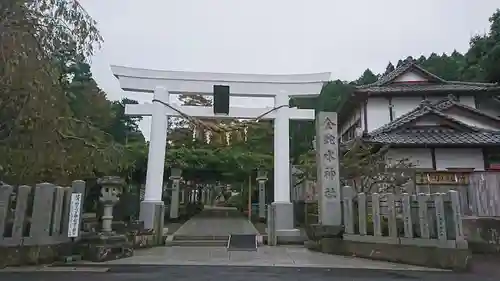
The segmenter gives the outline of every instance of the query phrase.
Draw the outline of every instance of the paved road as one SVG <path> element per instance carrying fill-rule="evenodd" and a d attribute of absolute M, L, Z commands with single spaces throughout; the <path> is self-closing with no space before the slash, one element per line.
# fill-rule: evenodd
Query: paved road
<path fill-rule="evenodd" d="M 205 206 L 203 211 L 189 220 L 178 229 L 174 234 L 180 236 L 228 236 L 231 234 L 258 234 L 257 230 L 251 222 L 246 218 L 235 208 Z"/>
<path fill-rule="evenodd" d="M 350 257 L 332 255 L 310 251 L 302 246 L 280 246 L 276 247 L 264 246 L 260 246 L 256 252 L 238 251 L 228 251 L 223 247 L 160 247 L 136 251 L 133 257 L 107 262 L 110 265 L 205 265 L 248 266 L 305 267 L 340 268 L 357 268 L 380 269 L 407 270 L 427 270 L 426 268 L 408 265 Z"/>
<path fill-rule="evenodd" d="M 390 270 L 348 269 L 269 267 L 245 267 L 223 266 L 150 266 L 129 265 L 125 266 L 110 266 L 108 272 L 35 272 L 13 273 L 0 272 L 0 280 L 17 281 L 105 281 L 194 281 L 211 281 L 215 280 L 228 281 L 275 281 L 279 280 L 294 281 L 351 281 L 355 280 L 362 281 L 414 280 L 423 280 L 428 281 L 437 280 L 442 281 L 446 280 L 461 281 L 479 281 L 499 280 L 496 278 L 480 277 L 463 274 L 457 274 L 446 272 L 396 271 Z"/>
<path fill-rule="evenodd" d="M 134 257 L 99 264 L 83 263 L 74 268 L 19 268 L 25 272 L 10 272 L 0 270 L 0 281 L 137 281 L 205 281 L 275 281 L 279 280 L 294 281 L 348 281 L 426 280 L 481 281 L 500 280 L 486 273 L 481 276 L 466 274 L 458 274 L 399 264 L 311 252 L 302 247 L 272 247 L 262 246 L 255 252 L 227 252 L 224 247 L 161 247 L 136 251 Z M 231 233 L 243 233 L 256 231 L 251 224 L 240 216 L 230 226 L 224 225 L 233 219 L 232 213 L 221 210 L 207 210 L 179 230 L 181 235 L 223 235 Z"/>

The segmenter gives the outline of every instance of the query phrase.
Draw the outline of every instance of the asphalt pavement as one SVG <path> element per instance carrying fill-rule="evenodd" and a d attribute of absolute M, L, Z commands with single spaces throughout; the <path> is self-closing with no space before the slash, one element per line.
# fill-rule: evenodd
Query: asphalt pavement
<path fill-rule="evenodd" d="M 274 281 L 278 280 L 295 281 L 348 281 L 357 280 L 361 281 L 414 280 L 431 280 L 478 281 L 498 280 L 497 278 L 484 276 L 479 278 L 475 275 L 444 272 L 388 270 L 345 268 L 311 268 L 289 267 L 276 267 L 224 266 L 176 265 L 147 266 L 143 265 L 108 265 L 95 267 L 77 268 L 73 271 L 58 272 L 57 268 L 50 271 L 0 272 L 0 281 L 124 281 L 203 281 Z"/>

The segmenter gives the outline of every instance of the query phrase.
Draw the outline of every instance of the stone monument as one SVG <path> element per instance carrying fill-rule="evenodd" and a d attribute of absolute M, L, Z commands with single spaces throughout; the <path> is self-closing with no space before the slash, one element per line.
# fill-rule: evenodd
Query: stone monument
<path fill-rule="evenodd" d="M 315 147 L 316 151 L 317 175 L 318 201 L 318 205 L 319 225 L 311 225 L 315 238 L 337 237 L 343 232 L 342 217 L 342 200 L 339 173 L 339 153 L 337 123 L 337 112 L 318 112 L 316 119 L 316 143 Z"/>

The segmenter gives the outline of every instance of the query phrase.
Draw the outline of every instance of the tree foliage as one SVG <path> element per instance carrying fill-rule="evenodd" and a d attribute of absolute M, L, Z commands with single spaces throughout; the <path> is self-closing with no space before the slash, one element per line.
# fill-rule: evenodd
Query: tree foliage
<path fill-rule="evenodd" d="M 245 181 L 249 174 L 253 173 L 255 169 L 264 167 L 268 169 L 272 168 L 272 123 L 264 121 L 249 123 L 237 119 L 227 120 L 205 119 L 193 120 L 186 118 L 170 117 L 169 122 L 169 139 L 166 157 L 166 168 L 174 167 L 183 168 L 183 178 L 196 181 L 213 182 L 221 181 L 232 182 Z M 212 101 L 201 95 L 181 95 L 179 99 L 183 105 L 196 106 L 212 106 Z"/>
<path fill-rule="evenodd" d="M 12 183 L 25 183 L 30 184 L 42 181 L 49 181 L 61 184 L 67 184 L 72 180 L 85 178 L 120 170 L 127 165 L 122 160 L 126 148 L 118 143 L 108 129 L 113 128 L 114 112 L 110 103 L 91 77 L 90 68 L 86 60 L 100 44 L 102 40 L 94 22 L 76 0 L 48 0 L 26 1 L 14 0 L 0 2 L 0 108 L 0 151 L 2 155 L 0 162 L 2 180 Z"/>
<path fill-rule="evenodd" d="M 462 71 L 462 75 L 463 75 L 471 80 L 477 81 L 500 82 L 500 8 L 489 18 L 490 24 L 490 29 L 488 33 L 474 36 L 470 42 L 470 49 L 465 55 L 465 65 Z"/>
<path fill-rule="evenodd" d="M 389 146 L 380 147 L 363 143 L 359 138 L 341 149 L 339 161 L 340 179 L 343 185 L 350 185 L 358 192 L 363 192 L 367 193 L 376 192 L 405 192 L 404 187 L 413 177 L 411 170 L 414 166 L 408 159 L 388 159 L 387 154 Z M 317 175 L 316 156 L 315 150 L 301 156 L 299 161 L 304 173 L 300 176 L 307 179 L 316 179 Z"/>

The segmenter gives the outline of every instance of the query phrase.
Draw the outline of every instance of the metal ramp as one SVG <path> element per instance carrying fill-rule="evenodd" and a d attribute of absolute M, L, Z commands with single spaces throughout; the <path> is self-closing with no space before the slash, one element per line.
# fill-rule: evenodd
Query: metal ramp
<path fill-rule="evenodd" d="M 228 251 L 257 251 L 258 243 L 256 234 L 232 234 L 230 236 L 226 247 Z"/>

